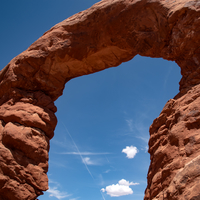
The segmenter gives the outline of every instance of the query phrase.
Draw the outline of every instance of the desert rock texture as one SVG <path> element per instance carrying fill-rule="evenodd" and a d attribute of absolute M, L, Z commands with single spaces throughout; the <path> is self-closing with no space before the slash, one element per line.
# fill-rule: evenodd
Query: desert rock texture
<path fill-rule="evenodd" d="M 57 120 L 55 115 L 56 109 L 54 102 L 62 93 L 65 85 L 70 79 L 120 65 L 120 64 L 133 58 L 137 55 L 152 57 L 175 61 L 180 66 L 182 77 L 180 84 L 180 91 L 177 96 L 167 102 L 160 115 L 153 123 L 150 128 L 149 152 L 151 156 L 151 162 L 148 174 L 148 184 L 145 194 L 144 200 L 200 200 L 200 62 L 200 1 L 193 0 L 103 0 L 90 8 L 73 16 L 54 26 L 41 37 L 26 50 L 12 60 L 0 73 L 0 200 L 33 200 L 48 189 L 48 179 L 46 174 L 48 170 L 48 161 L 49 141 L 53 136 Z"/>

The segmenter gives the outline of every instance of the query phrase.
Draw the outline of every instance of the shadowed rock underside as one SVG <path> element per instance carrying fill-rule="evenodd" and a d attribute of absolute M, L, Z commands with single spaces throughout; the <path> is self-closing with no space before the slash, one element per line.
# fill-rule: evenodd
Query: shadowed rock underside
<path fill-rule="evenodd" d="M 57 120 L 55 116 L 56 109 L 54 102 L 62 93 L 66 82 L 73 78 L 117 66 L 137 55 L 160 58 L 174 61 L 180 66 L 182 77 L 180 84 L 180 91 L 177 96 L 167 102 L 160 115 L 153 123 L 150 128 L 149 152 L 151 156 L 151 162 L 148 174 L 148 183 L 144 198 L 146 200 L 176 200 L 185 199 L 196 200 L 200 198 L 200 85 L 200 2 L 195 0 L 103 0 L 90 8 L 73 16 L 54 26 L 35 42 L 26 50 L 12 60 L 0 73 L 0 196 L 0 200 L 33 200 L 48 189 L 48 179 L 46 174 L 48 170 L 48 161 L 49 141 L 53 136 Z"/>

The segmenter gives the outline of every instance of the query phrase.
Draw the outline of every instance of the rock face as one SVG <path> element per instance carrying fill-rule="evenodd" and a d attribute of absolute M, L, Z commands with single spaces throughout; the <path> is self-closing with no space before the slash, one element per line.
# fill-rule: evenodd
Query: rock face
<path fill-rule="evenodd" d="M 164 199 L 168 200 L 190 199 L 195 200 L 200 199 L 200 122 L 200 85 L 196 85 L 181 97 L 169 100 L 166 104 L 158 118 L 154 120 L 153 124 L 151 125 L 150 129 L 149 152 L 151 156 L 151 162 L 148 174 L 148 186 L 146 190 L 145 200 L 151 199 L 156 200 Z"/>
<path fill-rule="evenodd" d="M 92 73 L 111 67 L 117 66 L 139 54 L 143 56 L 158 57 L 174 61 L 180 66 L 182 77 L 180 84 L 180 91 L 174 99 L 169 100 L 158 118 L 154 120 L 150 128 L 149 152 L 151 156 L 151 162 L 148 174 L 148 184 L 145 194 L 144 200 L 168 200 L 189 199 L 196 200 L 200 198 L 200 86 L 200 1 L 176 0 L 103 0 L 90 8 L 71 17 L 56 25 L 48 31 L 25 51 L 13 59 L 0 73 L 0 195 L 0 200 L 33 200 L 48 189 L 48 179 L 46 174 L 48 169 L 48 161 L 49 141 L 53 136 L 57 120 L 54 114 L 57 110 L 53 103 L 62 93 L 66 82 L 75 77 Z"/>
<path fill-rule="evenodd" d="M 24 199 L 30 200 L 34 199 L 44 191 L 48 189 L 48 179 L 46 174 L 48 170 L 48 159 L 49 141 L 53 136 L 55 126 L 57 121 L 54 113 L 56 109 L 52 100 L 41 91 L 29 92 L 18 89 L 11 88 L 9 92 L 4 95 L 1 99 L 0 116 L 0 194 L 0 200 L 13 200 Z"/>

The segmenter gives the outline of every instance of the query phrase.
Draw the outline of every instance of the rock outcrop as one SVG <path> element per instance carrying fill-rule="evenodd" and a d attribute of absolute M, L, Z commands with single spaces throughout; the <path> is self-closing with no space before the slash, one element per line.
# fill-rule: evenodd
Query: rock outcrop
<path fill-rule="evenodd" d="M 1 99 L 0 116 L 0 195 L 0 200 L 14 200 L 33 199 L 42 194 L 42 191 L 48 190 L 48 179 L 46 174 L 48 170 L 48 161 L 49 141 L 53 136 L 53 135 L 57 120 L 54 114 L 56 110 L 53 102 L 50 97 L 46 96 L 43 92 L 39 91 L 32 92 L 18 89 L 11 88 Z"/>
<path fill-rule="evenodd" d="M 48 169 L 48 161 L 49 141 L 53 136 L 56 122 L 54 101 L 61 95 L 66 82 L 73 78 L 92 73 L 111 67 L 115 67 L 139 54 L 143 56 L 158 57 L 174 61 L 180 66 L 182 77 L 180 84 L 180 91 L 174 99 L 169 100 L 158 118 L 154 120 L 150 130 L 149 152 L 151 156 L 151 162 L 148 174 L 148 184 L 145 194 L 144 200 L 157 200 L 200 199 L 200 166 L 200 47 L 200 2 L 195 0 L 191 1 L 186 0 L 103 0 L 90 8 L 71 17 L 56 25 L 48 31 L 25 51 L 13 59 L 0 73 L 0 195 L 0 200 L 33 200 L 48 189 L 48 179 L 46 174 Z"/>
<path fill-rule="evenodd" d="M 150 129 L 149 152 L 151 156 L 151 162 L 148 174 L 148 185 L 146 192 L 145 200 L 151 199 L 156 200 L 164 199 L 169 200 L 189 199 L 192 200 L 200 199 L 200 147 L 200 85 L 196 85 L 181 97 L 172 99 L 167 102 L 159 117 L 155 119 Z"/>

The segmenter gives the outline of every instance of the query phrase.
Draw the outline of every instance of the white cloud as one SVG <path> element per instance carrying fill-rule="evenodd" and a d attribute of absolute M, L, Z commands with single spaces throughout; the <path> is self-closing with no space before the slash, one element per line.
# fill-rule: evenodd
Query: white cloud
<path fill-rule="evenodd" d="M 127 157 L 130 159 L 134 158 L 137 153 L 139 152 L 137 148 L 137 147 L 132 146 L 128 147 L 130 146 L 126 146 L 126 148 L 122 150 L 122 152 L 127 154 L 126 158 Z"/>
<path fill-rule="evenodd" d="M 139 183 L 135 183 L 124 180 L 126 179 L 121 179 L 118 183 L 121 185 L 127 185 L 125 186 L 135 185 L 139 185 Z"/>
<path fill-rule="evenodd" d="M 106 192 L 106 189 L 102 188 L 101 190 L 102 192 Z"/>
<path fill-rule="evenodd" d="M 108 195 L 110 195 L 112 197 L 117 197 L 127 195 L 133 194 L 133 190 L 128 186 L 116 184 L 117 185 L 112 184 L 114 185 L 107 186 L 105 190 L 103 187 L 101 191 L 104 192 L 106 191 Z"/>
<path fill-rule="evenodd" d="M 96 161 L 93 161 L 89 158 L 91 157 L 86 157 L 82 158 L 83 163 L 87 165 L 98 165 L 100 164 Z"/>
<path fill-rule="evenodd" d="M 54 188 L 48 187 L 50 188 L 46 191 L 51 194 L 48 196 L 51 197 L 55 197 L 60 200 L 61 199 L 71 196 L 72 195 L 65 192 L 62 192 L 57 189 L 57 187 L 52 187 Z"/>
<path fill-rule="evenodd" d="M 127 181 L 124 179 L 121 180 L 117 183 L 119 184 L 113 184 L 101 189 L 102 192 L 108 192 L 106 193 L 112 197 L 117 197 L 126 195 L 130 195 L 133 194 L 133 190 L 128 186 L 133 185 L 137 185 L 140 183 L 135 183 Z"/>

